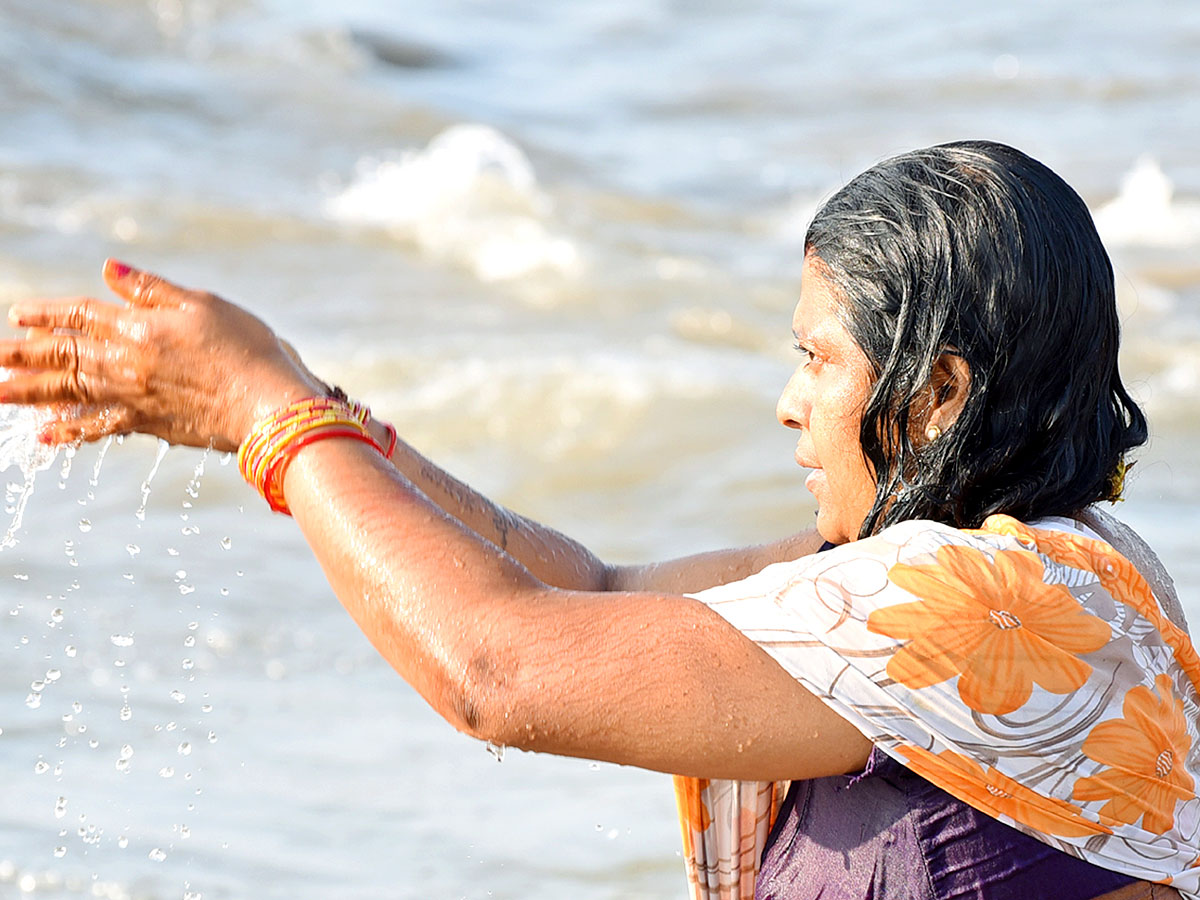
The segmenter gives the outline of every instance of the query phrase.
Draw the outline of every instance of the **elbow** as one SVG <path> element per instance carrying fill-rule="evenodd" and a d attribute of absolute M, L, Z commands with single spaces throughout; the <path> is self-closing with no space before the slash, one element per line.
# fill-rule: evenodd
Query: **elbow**
<path fill-rule="evenodd" d="M 491 648 L 481 646 L 472 651 L 458 673 L 448 679 L 446 702 L 439 709 L 444 718 L 459 731 L 473 738 L 500 746 L 510 746 L 527 749 L 536 729 L 527 704 L 521 701 L 523 679 L 516 664 L 502 658 Z"/>

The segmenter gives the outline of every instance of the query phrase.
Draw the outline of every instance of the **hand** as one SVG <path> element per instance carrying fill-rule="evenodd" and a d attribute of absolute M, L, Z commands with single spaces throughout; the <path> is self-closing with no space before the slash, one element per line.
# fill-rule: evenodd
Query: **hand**
<path fill-rule="evenodd" d="M 23 340 L 0 341 L 0 367 L 12 370 L 8 381 L 0 383 L 0 402 L 54 406 L 56 418 L 42 433 L 46 443 L 96 440 L 107 435 L 139 431 L 179 444 L 235 450 L 256 420 L 295 400 L 324 393 L 324 386 L 300 362 L 295 353 L 258 318 L 212 294 L 184 289 L 151 274 L 108 259 L 103 269 L 107 285 L 126 303 L 117 305 L 85 297 L 17 302 L 9 311 L 10 325 L 28 329 Z"/>

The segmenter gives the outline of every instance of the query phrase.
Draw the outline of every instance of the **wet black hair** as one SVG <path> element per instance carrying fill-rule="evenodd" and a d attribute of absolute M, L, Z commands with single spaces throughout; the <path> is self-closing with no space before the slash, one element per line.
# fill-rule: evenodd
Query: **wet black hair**
<path fill-rule="evenodd" d="M 842 322 L 871 362 L 876 379 L 864 409 L 860 435 L 864 456 L 877 478 L 876 498 L 859 534 L 866 537 L 895 522 L 923 517 L 961 527 L 978 527 L 989 514 L 1006 513 L 1024 521 L 1074 513 L 1092 502 L 1115 498 L 1124 469 L 1123 454 L 1147 440 L 1146 418 L 1123 386 L 1118 371 L 1119 326 L 1112 267 L 1085 203 L 1057 174 L 1014 148 L 992 142 L 963 141 L 911 152 L 881 162 L 849 182 L 820 207 L 806 234 L 805 252 L 819 258 L 840 295 Z M 959 417 L 934 441 L 918 430 L 929 405 L 931 373 L 944 352 L 962 357 L 970 371 L 970 385 Z"/>

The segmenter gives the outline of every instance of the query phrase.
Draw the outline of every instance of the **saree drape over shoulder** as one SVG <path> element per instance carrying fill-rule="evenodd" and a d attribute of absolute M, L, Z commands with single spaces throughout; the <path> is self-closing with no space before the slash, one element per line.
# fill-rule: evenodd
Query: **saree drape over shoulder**
<path fill-rule="evenodd" d="M 1081 522 L 1058 518 L 1027 525 L 1006 516 L 991 516 L 980 529 L 966 531 L 922 520 L 895 525 L 875 537 L 766 569 L 751 578 L 695 595 L 769 653 L 804 686 L 850 721 L 887 754 L 963 802 L 1066 853 L 1133 877 L 1171 885 L 1190 897 L 1200 897 L 1200 806 L 1195 793 L 1200 769 L 1200 660 L 1186 631 L 1170 620 L 1138 567 Z M 694 898 L 749 898 L 771 820 L 787 786 L 676 778 L 686 861 Z"/>

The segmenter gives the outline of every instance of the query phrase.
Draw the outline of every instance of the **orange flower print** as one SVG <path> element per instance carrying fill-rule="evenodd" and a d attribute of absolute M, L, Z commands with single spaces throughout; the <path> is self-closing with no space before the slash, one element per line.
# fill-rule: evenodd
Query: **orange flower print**
<path fill-rule="evenodd" d="M 1081 817 L 1079 808 L 1061 799 L 1043 796 L 991 767 L 985 768 L 980 764 L 949 749 L 936 754 L 917 746 L 903 745 L 896 749 L 908 759 L 907 766 L 915 772 L 973 807 L 993 817 L 1005 816 L 1040 833 L 1065 837 L 1084 837 L 1111 832 L 1106 826 Z"/>
<path fill-rule="evenodd" d="M 1084 609 L 1064 585 L 1043 582 L 1043 564 L 1036 554 L 1025 550 L 998 551 L 993 560 L 974 547 L 948 544 L 937 549 L 937 563 L 925 565 L 896 564 L 889 572 L 890 581 L 922 599 L 872 611 L 867 621 L 868 630 L 908 642 L 889 659 L 886 673 L 897 682 L 918 690 L 959 675 L 958 690 L 965 705 L 978 712 L 999 715 L 1015 711 L 1031 697 L 1033 683 L 1054 694 L 1068 694 L 1084 685 L 1093 668 L 1076 656 L 1098 650 L 1110 640 L 1110 626 Z"/>
<path fill-rule="evenodd" d="M 702 834 L 712 823 L 712 817 L 704 798 L 704 793 L 709 786 L 710 780 L 684 776 L 674 776 L 674 784 L 680 816 L 685 858 L 692 853 L 693 846 L 692 833 Z"/>
<path fill-rule="evenodd" d="M 1194 797 L 1194 780 L 1183 766 L 1191 747 L 1182 700 L 1175 696 L 1170 676 L 1159 674 L 1155 680 L 1155 693 L 1145 686 L 1136 686 L 1125 695 L 1122 718 L 1100 722 L 1083 742 L 1082 751 L 1086 756 L 1106 766 L 1094 775 L 1078 779 L 1073 791 L 1074 798 L 1085 801 L 1106 800 L 1099 812 L 1101 819 L 1109 824 L 1132 824 L 1141 817 L 1145 831 L 1161 835 L 1173 828 L 1175 803 Z"/>

